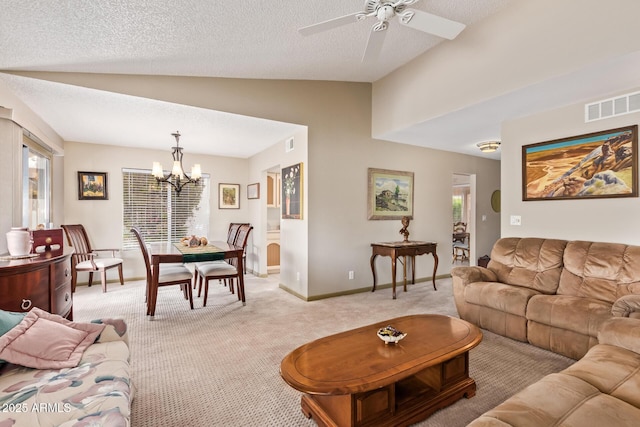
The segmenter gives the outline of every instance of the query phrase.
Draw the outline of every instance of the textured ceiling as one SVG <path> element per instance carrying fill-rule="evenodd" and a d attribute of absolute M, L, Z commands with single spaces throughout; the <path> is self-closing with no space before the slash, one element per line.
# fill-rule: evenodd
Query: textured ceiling
<path fill-rule="evenodd" d="M 378 62 L 365 66 L 360 62 L 374 18 L 303 38 L 298 32 L 298 28 L 363 10 L 364 0 L 337 0 L 276 2 L 264 0 L 223 1 L 201 0 L 125 0 L 103 1 L 69 0 L 62 1 L 36 0 L 26 2 L 0 0 L 1 19 L 0 32 L 0 71 L 44 71 L 199 76 L 269 79 L 324 80 L 374 82 L 439 43 L 453 42 L 391 22 Z M 100 91 L 0 73 L 0 81 L 46 121 L 64 140 L 128 146 L 163 148 L 174 144 L 170 133 L 178 129 L 183 135 L 181 142 L 186 152 L 248 157 L 291 135 L 298 126 Z M 421 0 L 411 7 L 471 25 L 500 10 L 513 0 Z"/>
<path fill-rule="evenodd" d="M 391 22 L 379 59 L 365 66 L 360 62 L 374 18 L 304 37 L 296 30 L 302 27 L 363 10 L 364 0 L 310 0 L 279 2 L 263 0 L 222 1 L 208 0 L 125 0 L 102 1 L 0 0 L 0 82 L 47 122 L 64 140 L 169 150 L 174 141 L 169 133 L 179 130 L 183 135 L 181 142 L 187 152 L 246 158 L 293 134 L 299 125 L 242 116 L 12 75 L 1 71 L 43 71 L 198 76 L 268 79 L 324 80 L 374 82 L 440 43 L 456 43 Z M 501 123 L 505 120 L 631 87 L 637 83 L 637 71 L 640 67 L 640 52 L 620 58 L 615 58 L 502 95 L 431 120 L 391 132 L 383 136 L 386 140 L 499 159 L 500 151 L 489 155 L 481 154 L 475 147 L 475 141 L 499 138 Z M 510 5 L 521 6 L 513 0 L 421 0 L 411 7 L 466 24 L 482 27 L 484 19 Z"/>
<path fill-rule="evenodd" d="M 60 71 L 252 78 L 353 81 L 374 82 L 444 40 L 391 21 L 379 62 L 371 66 L 362 65 L 361 60 L 373 18 L 305 38 L 297 32 L 298 28 L 363 10 L 363 0 L 282 1 L 278 2 L 263 0 L 219 1 L 204 0 L 104 1 L 69 0 L 63 1 L 35 0 L 24 2 L 1 0 L 2 24 L 0 28 L 0 70 Z M 411 7 L 469 25 L 486 17 L 508 4 L 510 0 L 421 0 Z"/>

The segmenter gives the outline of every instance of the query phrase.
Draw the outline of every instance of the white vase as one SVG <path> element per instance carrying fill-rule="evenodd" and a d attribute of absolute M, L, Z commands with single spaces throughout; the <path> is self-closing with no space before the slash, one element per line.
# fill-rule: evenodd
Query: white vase
<path fill-rule="evenodd" d="M 17 227 L 12 227 L 10 231 L 6 233 L 8 250 L 11 256 L 21 256 L 29 254 L 31 250 L 31 236 L 27 228 Z"/>

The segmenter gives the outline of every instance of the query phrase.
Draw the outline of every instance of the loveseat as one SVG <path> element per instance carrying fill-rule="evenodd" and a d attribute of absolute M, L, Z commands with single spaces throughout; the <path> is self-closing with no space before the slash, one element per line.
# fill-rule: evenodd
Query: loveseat
<path fill-rule="evenodd" d="M 131 402 L 133 396 L 130 380 L 129 350 L 128 346 L 126 324 L 121 319 L 102 319 L 89 323 L 71 322 L 59 316 L 34 308 L 28 314 L 0 312 L 0 356 L 5 362 L 0 371 L 0 427 L 17 426 L 99 426 L 111 427 L 129 426 Z M 15 322 L 7 327 L 6 323 Z"/>
<path fill-rule="evenodd" d="M 635 308 L 640 307 L 640 247 L 621 244 L 536 238 L 500 238 L 492 249 L 488 267 L 455 267 L 451 272 L 455 305 L 461 318 L 492 332 L 541 347 L 574 359 L 580 359 L 592 347 L 598 343 L 598 334 L 604 322 L 613 317 L 640 317 Z"/>
<path fill-rule="evenodd" d="M 614 317 L 602 323 L 597 337 L 599 342 L 588 351 L 586 355 L 574 364 L 561 372 L 548 375 L 513 396 L 470 423 L 467 427 L 504 427 L 508 426 L 529 427 L 573 426 L 578 427 L 602 426 L 611 427 L 634 427 L 640 425 L 640 319 L 625 317 Z"/>

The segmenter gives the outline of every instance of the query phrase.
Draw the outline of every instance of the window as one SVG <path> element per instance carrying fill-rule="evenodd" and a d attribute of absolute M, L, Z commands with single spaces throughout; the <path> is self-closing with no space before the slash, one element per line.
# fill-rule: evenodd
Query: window
<path fill-rule="evenodd" d="M 22 173 L 23 185 L 23 225 L 35 230 L 40 223 L 47 228 L 51 222 L 51 154 L 47 153 L 34 142 L 25 137 L 22 151 L 23 163 Z"/>
<path fill-rule="evenodd" d="M 123 169 L 123 249 L 129 249 L 139 247 L 135 236 L 129 231 L 133 225 L 140 228 L 147 242 L 170 241 L 174 242 L 185 236 L 193 235 L 202 236 L 208 236 L 209 215 L 210 211 L 209 198 L 209 176 L 205 173 L 198 183 L 194 185 L 190 184 L 184 187 L 179 195 L 168 184 L 158 184 L 152 175 L 150 170 L 128 169 Z"/>

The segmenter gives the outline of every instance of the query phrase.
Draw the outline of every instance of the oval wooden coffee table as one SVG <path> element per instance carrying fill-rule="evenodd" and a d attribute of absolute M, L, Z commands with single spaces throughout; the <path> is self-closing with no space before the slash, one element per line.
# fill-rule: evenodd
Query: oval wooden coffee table
<path fill-rule="evenodd" d="M 427 417 L 437 410 L 451 404 L 465 396 L 469 398 L 475 395 L 476 383 L 469 375 L 469 351 L 482 341 L 482 332 L 476 326 L 457 318 L 432 314 L 399 317 L 318 339 L 295 349 L 282 360 L 280 371 L 282 378 L 292 387 L 304 393 L 301 399 L 302 412 L 309 418 L 313 417 L 319 426 L 403 426 L 415 423 Z M 375 335 L 378 329 L 389 324 L 408 335 L 397 344 L 386 344 Z"/>

